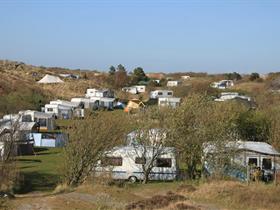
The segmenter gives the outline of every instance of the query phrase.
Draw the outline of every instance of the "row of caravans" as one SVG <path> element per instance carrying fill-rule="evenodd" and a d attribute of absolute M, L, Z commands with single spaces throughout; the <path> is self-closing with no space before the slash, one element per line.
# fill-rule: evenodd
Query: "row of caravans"
<path fill-rule="evenodd" d="M 46 113 L 53 114 L 56 118 L 65 119 L 69 119 L 73 117 L 84 118 L 84 109 L 103 109 L 112 110 L 116 108 L 124 108 L 124 105 L 116 100 L 112 91 L 108 89 L 92 89 L 87 89 L 85 97 L 80 97 L 72 98 L 71 101 L 65 101 L 61 100 L 51 101 L 42 108 L 42 111 Z M 173 90 L 156 90 L 150 92 L 150 100 L 157 100 L 158 106 L 161 107 L 167 106 L 175 108 L 180 104 L 181 100 L 180 98 L 173 97 Z M 137 87 L 137 91 L 143 92 L 142 86 Z"/>
<path fill-rule="evenodd" d="M 42 109 L 43 112 L 53 115 L 55 118 L 64 119 L 69 119 L 73 117 L 77 117 L 80 118 L 84 117 L 84 111 L 83 107 L 80 106 L 80 104 L 63 100 L 56 100 L 54 101 L 50 101 L 50 103 L 45 105 Z"/>
<path fill-rule="evenodd" d="M 280 170 L 280 161 L 279 163 L 280 153 L 274 149 L 271 145 L 263 142 L 257 142 L 239 141 L 237 142 L 229 142 L 225 147 L 225 152 L 231 152 L 235 150 L 234 154 L 231 158 L 231 166 L 225 166 L 224 174 L 231 177 L 244 181 L 250 179 L 250 174 L 248 178 L 247 172 L 242 169 L 248 166 L 252 169 L 258 167 L 263 173 L 263 179 L 268 181 L 273 179 L 273 174 L 278 170 Z M 128 180 L 132 182 L 139 180 L 143 180 L 144 176 L 142 165 L 148 163 L 153 157 L 154 148 L 150 147 L 146 148 L 146 155 L 144 159 L 141 155 L 143 150 L 142 146 L 137 147 L 130 145 L 126 146 L 116 147 L 105 153 L 105 157 L 99 161 L 97 165 L 94 169 L 95 173 L 99 176 L 109 172 L 113 179 L 124 180 Z M 179 173 L 175 148 L 169 147 L 164 147 L 153 163 L 154 166 L 149 177 L 150 180 L 174 180 L 179 177 Z M 216 146 L 210 143 L 203 144 L 203 154 L 202 161 L 204 166 L 205 172 L 210 175 L 215 173 L 214 168 L 215 161 L 211 158 L 216 156 Z"/>
<path fill-rule="evenodd" d="M 101 160 L 95 168 L 96 173 L 111 172 L 114 179 L 122 179 L 134 181 L 143 179 L 143 174 L 142 165 L 144 160 L 141 155 L 141 147 L 135 147 L 131 143 L 126 146 L 121 147 L 117 147 L 105 153 L 105 158 Z M 271 179 L 274 170 L 280 170 L 280 163 L 279 161 L 280 153 L 274 149 L 271 145 L 263 142 L 244 142 L 240 141 L 238 142 L 230 142 L 225 145 L 225 152 L 227 152 L 235 150 L 235 154 L 232 157 L 231 161 L 241 166 L 245 167 L 249 165 L 253 165 L 264 171 L 266 179 Z M 60 146 L 58 144 L 64 144 L 63 136 L 61 136 L 61 142 L 54 141 L 52 136 L 48 136 L 42 137 L 47 133 L 42 134 L 38 133 L 39 127 L 37 122 L 34 122 L 35 119 L 39 119 L 39 115 L 30 111 L 21 112 L 19 121 L 16 115 L 7 115 L 2 119 L 0 121 L 0 135 L 2 139 L 9 136 L 7 132 L 13 125 L 12 123 L 18 122 L 18 134 L 19 138 L 17 142 L 17 153 L 22 155 L 32 153 L 34 140 L 38 146 Z M 150 180 L 174 180 L 178 174 L 178 169 L 176 159 L 176 152 L 174 148 L 164 147 L 154 163 L 154 167 L 150 176 Z M 217 152 L 215 144 L 203 144 L 203 154 L 204 166 L 210 174 L 213 173 L 213 167 L 211 167 L 211 158 L 207 157 L 215 157 Z M 232 170 L 227 169 L 227 175 L 243 180 L 249 179 L 243 171 L 234 169 Z M 145 161 L 149 162 L 153 154 L 153 148 L 148 148 Z M 4 146 L 3 140 L 0 145 L 0 155 L 3 156 Z M 27 113 L 33 113 L 33 121 L 32 119 L 32 115 Z M 43 142 L 42 139 L 49 139 Z M 37 136 L 41 135 L 38 139 Z"/>
<path fill-rule="evenodd" d="M 46 113 L 32 110 L 24 110 L 26 111 L 21 111 L 17 114 L 4 115 L 2 119 L 0 119 L 0 135 L 3 146 L 7 140 L 9 142 L 9 133 L 14 130 L 16 132 L 15 139 L 17 149 L 16 154 L 34 154 L 33 146 L 37 146 L 60 147 L 64 146 L 68 138 L 68 136 L 59 131 L 56 130 L 57 128 L 53 114 Z M 1 148 L 2 152 L 5 149 Z"/>
<path fill-rule="evenodd" d="M 114 94 L 111 90 L 107 89 L 97 89 L 91 88 L 93 89 L 87 89 L 86 94 L 85 92 L 85 97 L 80 97 L 72 98 L 71 101 L 60 100 L 50 101 L 50 103 L 45 105 L 42 109 L 42 111 L 46 113 L 53 114 L 56 118 L 65 119 L 69 119 L 75 117 L 79 118 L 83 118 L 84 116 L 84 109 L 105 109 L 112 110 L 117 104 L 115 97 L 114 99 Z"/>
<path fill-rule="evenodd" d="M 6 121 L 9 122 L 13 121 L 17 121 L 20 123 L 24 123 L 35 122 L 38 127 L 38 131 L 42 132 L 56 129 L 55 120 L 52 114 L 42 112 L 31 110 L 26 110 L 24 111 L 19 111 L 19 113 L 17 114 L 12 114 L 4 115 L 2 121 Z"/>

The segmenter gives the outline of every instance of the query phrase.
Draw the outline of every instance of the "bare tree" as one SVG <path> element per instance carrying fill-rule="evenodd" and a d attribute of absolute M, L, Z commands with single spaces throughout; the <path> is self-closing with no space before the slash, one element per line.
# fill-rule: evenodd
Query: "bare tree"
<path fill-rule="evenodd" d="M 7 192 L 11 191 L 12 188 L 16 180 L 18 174 L 16 168 L 16 163 L 15 159 L 16 153 L 16 143 L 19 138 L 20 132 L 19 134 L 20 125 L 19 123 L 20 117 L 19 115 L 17 118 L 8 120 L 1 123 L 0 137 L 0 141 L 2 144 L 1 158 L 0 165 L 0 190 L 3 191 Z"/>
<path fill-rule="evenodd" d="M 120 116 L 111 117 L 110 113 L 105 112 L 101 112 L 96 116 L 87 118 L 83 120 L 77 120 L 71 125 L 72 129 L 68 130 L 69 136 L 69 141 L 66 146 L 64 152 L 65 155 L 64 174 L 66 184 L 73 186 L 78 185 L 82 183 L 90 176 L 97 161 L 101 159 L 104 154 L 104 152 L 119 144 L 124 139 L 124 135 L 126 127 L 122 122 L 126 121 Z"/>
<path fill-rule="evenodd" d="M 238 115 L 239 112 L 243 110 L 242 106 L 232 103 L 216 103 L 209 99 L 203 95 L 191 95 L 180 107 L 170 113 L 168 124 L 168 140 L 170 140 L 170 144 L 176 148 L 179 154 L 180 159 L 187 167 L 187 171 L 190 178 L 195 178 L 197 170 L 201 165 L 201 158 L 203 155 L 203 144 L 206 142 L 210 142 L 218 146 L 217 147 L 222 149 L 227 142 L 237 140 L 236 132 L 234 130 L 234 120 Z M 222 156 L 223 152 L 219 152 L 220 156 L 216 156 L 216 160 L 219 161 L 225 160 Z"/>
<path fill-rule="evenodd" d="M 134 122 L 135 130 L 131 133 L 130 142 L 129 142 L 133 147 L 138 160 L 138 164 L 140 164 L 143 172 L 143 179 L 142 183 L 146 184 L 149 180 L 149 177 L 153 169 L 156 165 L 157 158 L 166 153 L 165 145 L 166 141 L 166 132 L 162 122 L 164 114 L 159 110 L 154 109 L 150 109 L 144 113 L 140 113 Z"/>

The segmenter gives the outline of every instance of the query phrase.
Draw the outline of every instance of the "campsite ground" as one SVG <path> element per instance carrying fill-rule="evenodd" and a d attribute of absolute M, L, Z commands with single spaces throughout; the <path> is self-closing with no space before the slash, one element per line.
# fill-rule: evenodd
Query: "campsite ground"
<path fill-rule="evenodd" d="M 62 163 L 62 151 L 59 149 L 51 149 L 43 148 L 36 151 L 36 156 L 29 156 L 19 157 L 18 165 L 21 175 L 21 185 L 17 190 L 16 198 L 2 203 L 2 209 L 16 209 L 20 210 L 39 209 L 172 209 L 257 209 L 280 209 L 280 187 L 271 184 L 253 183 L 248 186 L 244 183 L 233 181 L 219 181 L 211 180 L 200 182 L 196 181 L 156 182 L 152 182 L 146 185 L 123 183 L 114 183 L 103 180 L 88 181 L 86 184 L 74 189 L 65 188 L 63 185 L 59 185 L 61 172 L 59 169 Z"/>

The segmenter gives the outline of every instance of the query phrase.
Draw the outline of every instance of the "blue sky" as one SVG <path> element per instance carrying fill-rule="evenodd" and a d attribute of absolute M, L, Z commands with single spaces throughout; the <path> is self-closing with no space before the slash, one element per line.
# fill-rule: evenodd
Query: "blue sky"
<path fill-rule="evenodd" d="M 129 71 L 138 66 L 143 67 L 146 72 L 160 72 L 196 71 L 214 73 L 230 72 L 235 71 L 242 73 L 256 72 L 263 73 L 274 71 L 280 71 L 280 0 L 196 0 L 75 0 L 0 0 L 0 59 L 16 60 L 35 65 L 56 66 L 73 68 L 107 70 L 110 65 L 123 64 Z"/>

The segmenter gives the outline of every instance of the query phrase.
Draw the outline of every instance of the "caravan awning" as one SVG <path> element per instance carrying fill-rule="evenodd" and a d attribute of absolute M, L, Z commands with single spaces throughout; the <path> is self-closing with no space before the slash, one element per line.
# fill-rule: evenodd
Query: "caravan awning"
<path fill-rule="evenodd" d="M 280 156 L 280 153 L 276 150 L 269 144 L 264 142 L 245 141 L 239 141 L 233 142 L 235 141 L 231 141 L 227 143 L 226 144 L 224 149 L 226 150 L 228 149 L 239 150 L 243 150 L 250 151 L 262 154 L 271 155 L 275 155 Z M 214 143 L 210 142 L 208 142 L 203 144 L 204 150 L 203 148 L 204 153 L 213 153 L 217 152 L 217 148 Z"/>

